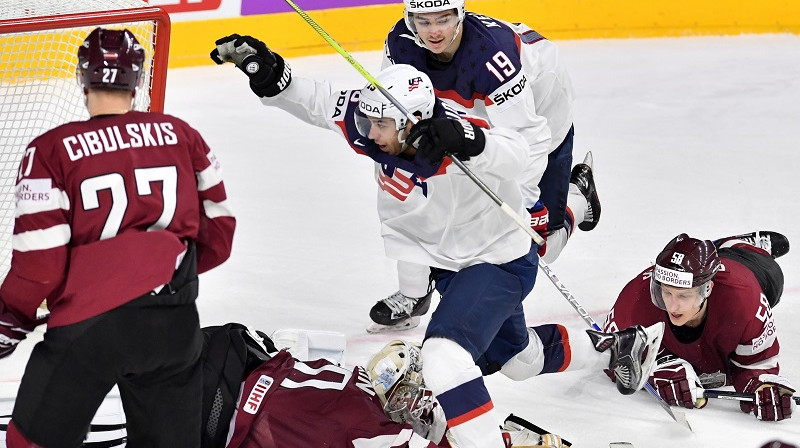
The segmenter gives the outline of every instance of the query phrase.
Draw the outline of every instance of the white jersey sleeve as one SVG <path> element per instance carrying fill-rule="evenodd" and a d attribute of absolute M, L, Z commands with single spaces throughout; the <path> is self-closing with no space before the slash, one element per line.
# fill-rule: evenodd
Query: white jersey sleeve
<path fill-rule="evenodd" d="M 307 123 L 316 126 L 332 130 L 342 135 L 342 131 L 331 117 L 336 117 L 337 100 L 344 95 L 342 91 L 334 91 L 329 82 L 299 77 L 293 77 L 292 82 L 287 89 L 273 97 L 261 97 L 262 104 L 279 108 Z M 340 108 L 340 113 L 344 114 L 344 109 Z M 344 94 L 349 99 L 349 92 Z"/>

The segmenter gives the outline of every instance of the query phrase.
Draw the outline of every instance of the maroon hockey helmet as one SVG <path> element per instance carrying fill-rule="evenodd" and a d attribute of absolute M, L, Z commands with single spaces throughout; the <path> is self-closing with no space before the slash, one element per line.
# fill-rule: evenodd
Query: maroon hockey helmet
<path fill-rule="evenodd" d="M 88 35 L 78 50 L 78 65 L 76 70 L 78 79 L 83 88 L 123 90 L 128 91 L 134 91 L 138 88 L 142 73 L 145 56 L 144 50 L 135 37 L 129 30 L 115 30 L 98 27 Z"/>
<path fill-rule="evenodd" d="M 651 279 L 651 297 L 654 304 L 662 309 L 666 309 L 661 294 L 661 285 L 679 288 L 699 288 L 700 295 L 704 300 L 710 292 L 710 282 L 721 266 L 720 260 L 715 247 L 711 241 L 695 239 L 683 233 L 671 240 L 657 256 Z"/>

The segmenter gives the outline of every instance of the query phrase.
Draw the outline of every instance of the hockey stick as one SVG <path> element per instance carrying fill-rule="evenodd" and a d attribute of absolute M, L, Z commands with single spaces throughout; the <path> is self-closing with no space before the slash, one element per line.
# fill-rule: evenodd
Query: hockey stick
<path fill-rule="evenodd" d="M 753 402 L 755 399 L 755 393 L 750 393 L 729 391 L 725 391 L 709 389 L 708 390 L 704 390 L 703 394 L 704 398 L 711 398 Z M 800 404 L 800 396 L 792 396 L 792 400 L 797 404 Z"/>
<path fill-rule="evenodd" d="M 303 10 L 291 0 L 285 0 L 296 12 L 342 56 L 372 85 L 406 116 L 415 125 L 419 120 L 401 104 L 357 61 L 345 50 Z M 453 162 L 459 168 L 480 188 L 510 217 L 541 247 L 544 243 L 544 239 L 530 227 L 530 222 L 526 223 L 521 216 L 505 203 L 479 178 L 460 160 L 447 151 L 446 154 Z"/>
<path fill-rule="evenodd" d="M 412 114 L 389 93 L 375 78 L 304 11 L 291 0 L 285 0 L 311 27 L 343 57 L 372 85 L 378 90 L 413 123 L 418 123 L 417 118 Z M 511 207 L 506 204 L 467 167 L 460 160 L 449 153 L 446 153 L 455 164 L 479 187 L 510 217 L 530 236 L 537 245 L 541 246 L 544 242 L 543 238 L 530 227 L 530 223 L 526 223 Z M 544 272 L 559 291 L 590 327 L 598 331 L 602 331 L 593 319 L 578 301 L 560 281 L 556 275 L 543 260 L 539 257 L 538 267 Z M 684 424 L 691 431 L 690 426 L 683 415 L 680 421 L 667 404 L 647 382 L 644 387 L 659 401 L 659 403 L 676 422 Z"/>

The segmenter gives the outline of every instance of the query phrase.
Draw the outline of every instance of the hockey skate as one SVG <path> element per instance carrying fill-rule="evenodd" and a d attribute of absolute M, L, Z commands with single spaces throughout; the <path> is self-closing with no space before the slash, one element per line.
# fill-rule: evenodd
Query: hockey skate
<path fill-rule="evenodd" d="M 644 387 L 653 368 L 662 338 L 665 326 L 662 321 L 646 328 L 638 325 L 616 332 L 608 333 L 592 330 L 587 331 L 596 350 L 601 353 L 611 348 L 611 360 L 608 368 L 616 374 L 616 384 L 618 391 L 624 395 L 629 395 Z"/>
<path fill-rule="evenodd" d="M 427 313 L 430 307 L 432 293 L 432 289 L 425 296 L 418 298 L 412 298 L 404 295 L 399 291 L 380 301 L 375 304 L 370 311 L 370 317 L 374 322 L 367 327 L 367 332 L 372 333 L 380 333 L 406 330 L 417 327 L 420 323 L 421 317 Z"/>
<path fill-rule="evenodd" d="M 722 244 L 728 241 L 736 239 L 744 241 L 757 247 L 769 252 L 774 259 L 778 258 L 788 253 L 790 247 L 787 237 L 777 232 L 769 231 L 756 231 L 750 233 L 722 238 L 714 241 L 713 244 L 719 249 Z"/>
<path fill-rule="evenodd" d="M 593 177 L 593 157 L 590 150 L 586 155 L 583 162 L 574 166 L 571 173 L 570 182 L 576 185 L 587 201 L 587 210 L 584 219 L 578 226 L 582 231 L 590 231 L 594 229 L 599 221 L 601 212 L 601 207 L 597 193 Z"/>

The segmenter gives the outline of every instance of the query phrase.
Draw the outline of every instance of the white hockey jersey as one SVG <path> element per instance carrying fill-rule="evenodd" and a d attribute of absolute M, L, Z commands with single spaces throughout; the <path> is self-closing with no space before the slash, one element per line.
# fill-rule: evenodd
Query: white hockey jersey
<path fill-rule="evenodd" d="M 505 127 L 518 131 L 527 140 L 535 154 L 547 155 L 562 143 L 573 123 L 572 111 L 574 92 L 569 75 L 560 59 L 557 46 L 524 24 L 508 22 L 468 12 L 464 19 L 461 43 L 452 60 L 446 63 L 432 59 L 428 51 L 416 44 L 403 19 L 398 21 L 387 37 L 382 67 L 392 64 L 409 64 L 429 75 L 439 98 L 478 117 L 486 119 L 492 127 Z M 522 179 L 526 205 L 531 208 L 539 197 L 538 183 L 546 165 L 546 159 L 542 159 L 543 166 L 533 166 Z"/>
<path fill-rule="evenodd" d="M 264 105 L 279 107 L 308 123 L 335 131 L 344 137 L 353 150 L 375 160 L 375 177 L 378 184 L 377 206 L 387 256 L 394 259 L 456 271 L 480 263 L 505 263 L 525 255 L 531 247 L 531 238 L 447 157 L 439 166 L 427 166 L 382 152 L 378 146 L 357 131 L 354 114 L 358 107 L 359 90 L 333 91 L 329 83 L 294 77 L 289 87 L 276 97 L 260 99 Z M 506 128 L 485 129 L 486 141 L 485 151 L 464 163 L 508 205 L 526 218 L 528 213 L 523 206 L 518 177 L 537 160 L 520 134 Z M 457 115 L 438 102 L 433 116 L 457 119 Z"/>

